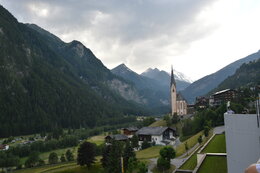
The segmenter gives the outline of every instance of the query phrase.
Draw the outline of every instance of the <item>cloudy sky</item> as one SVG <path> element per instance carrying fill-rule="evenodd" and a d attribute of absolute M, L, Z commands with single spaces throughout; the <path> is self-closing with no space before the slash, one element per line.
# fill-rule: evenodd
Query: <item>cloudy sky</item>
<path fill-rule="evenodd" d="M 124 63 L 133 70 L 140 73 L 151 67 L 156 67 L 163 70 L 170 71 L 171 63 L 174 69 L 183 73 L 195 80 L 214 72 L 234 61 L 257 51 L 260 49 L 260 0 L 73 0 L 0 0 L 0 4 L 10 11 L 20 22 L 27 23 L 34 23 L 53 33 L 66 42 L 74 40 L 79 40 L 87 47 L 91 49 L 94 53 L 108 68 L 112 68 L 122 63 Z"/>

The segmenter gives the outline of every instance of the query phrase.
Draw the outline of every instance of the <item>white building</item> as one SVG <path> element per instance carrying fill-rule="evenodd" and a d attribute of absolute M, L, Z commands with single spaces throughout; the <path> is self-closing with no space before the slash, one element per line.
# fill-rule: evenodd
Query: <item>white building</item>
<path fill-rule="evenodd" d="M 136 134 L 139 139 L 139 145 L 143 145 L 141 144 L 145 141 L 147 141 L 151 143 L 155 143 L 155 145 L 173 145 L 175 141 L 176 131 L 177 130 L 169 127 L 144 127 L 140 129 L 136 132 Z"/>
<path fill-rule="evenodd" d="M 225 126 L 227 155 L 228 173 L 243 173 L 246 168 L 250 165 L 257 162 L 260 157 L 260 117 L 255 114 L 225 114 L 224 116 Z"/>

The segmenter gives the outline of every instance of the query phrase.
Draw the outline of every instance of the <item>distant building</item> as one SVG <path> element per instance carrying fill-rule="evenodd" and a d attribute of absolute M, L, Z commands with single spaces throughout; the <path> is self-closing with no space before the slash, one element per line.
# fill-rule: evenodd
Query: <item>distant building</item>
<path fill-rule="evenodd" d="M 226 143 L 227 155 L 228 173 L 242 173 L 250 165 L 257 162 L 260 158 L 260 116 L 253 114 L 227 114 L 227 112 L 224 116 L 225 128 Z"/>
<path fill-rule="evenodd" d="M 196 97 L 195 106 L 198 108 L 204 108 L 208 107 L 209 103 L 209 99 L 206 97 Z"/>
<path fill-rule="evenodd" d="M 4 144 L 0 144 L 0 150 L 8 150 L 9 149 L 9 145 Z"/>
<path fill-rule="evenodd" d="M 173 69 L 172 67 L 171 72 L 171 81 L 170 85 L 171 101 L 171 107 L 172 111 L 171 113 L 172 115 L 176 114 L 181 116 L 183 115 L 187 115 L 187 102 L 179 92 L 177 95 L 176 82 L 174 76 Z"/>
<path fill-rule="evenodd" d="M 147 141 L 151 143 L 155 143 L 155 145 L 172 145 L 175 143 L 176 129 L 168 127 L 144 127 L 140 129 L 136 132 L 136 134 L 138 137 L 139 141 L 139 145 L 140 145 L 145 141 Z"/>
<path fill-rule="evenodd" d="M 111 143 L 112 140 L 119 141 L 127 141 L 129 139 L 128 136 L 127 136 L 123 134 L 116 134 L 114 135 L 109 135 L 105 137 L 106 144 L 107 143 Z"/>
<path fill-rule="evenodd" d="M 228 101 L 233 101 L 237 96 L 237 91 L 232 89 L 224 89 L 226 90 L 222 90 L 217 92 L 212 95 L 214 101 L 213 104 L 215 106 L 221 105 L 222 103 L 226 103 Z"/>
<path fill-rule="evenodd" d="M 125 128 L 121 129 L 123 130 L 123 134 L 131 138 L 139 129 L 136 127 L 127 127 L 129 128 Z"/>

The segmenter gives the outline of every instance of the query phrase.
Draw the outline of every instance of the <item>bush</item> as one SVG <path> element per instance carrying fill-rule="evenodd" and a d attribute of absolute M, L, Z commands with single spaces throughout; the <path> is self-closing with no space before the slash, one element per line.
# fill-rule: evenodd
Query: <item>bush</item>
<path fill-rule="evenodd" d="M 147 141 L 143 141 L 142 145 L 141 146 L 142 149 L 145 149 L 151 147 L 151 144 Z"/>
<path fill-rule="evenodd" d="M 53 152 L 51 154 L 50 152 L 49 158 L 49 162 L 50 164 L 54 164 L 58 163 L 58 157 L 57 153 Z"/>

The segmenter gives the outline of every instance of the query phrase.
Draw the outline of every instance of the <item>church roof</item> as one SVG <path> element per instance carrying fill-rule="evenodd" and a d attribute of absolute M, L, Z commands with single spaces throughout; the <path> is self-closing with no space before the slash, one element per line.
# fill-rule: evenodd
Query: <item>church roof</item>
<path fill-rule="evenodd" d="M 186 100 L 181 93 L 178 93 L 177 96 L 177 101 L 185 101 L 188 102 Z"/>
<path fill-rule="evenodd" d="M 176 82 L 174 77 L 173 68 L 171 68 L 171 86 L 174 84 L 176 87 Z"/>

